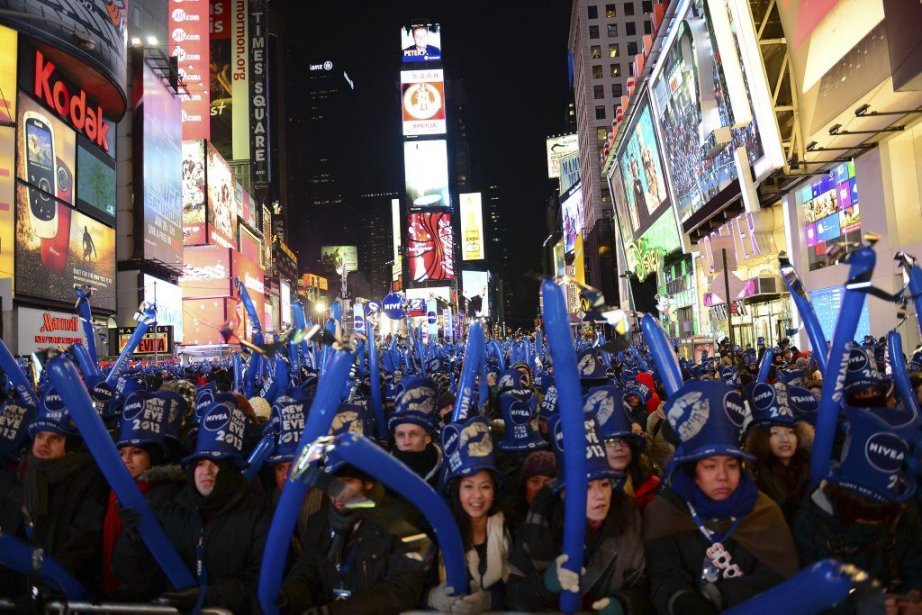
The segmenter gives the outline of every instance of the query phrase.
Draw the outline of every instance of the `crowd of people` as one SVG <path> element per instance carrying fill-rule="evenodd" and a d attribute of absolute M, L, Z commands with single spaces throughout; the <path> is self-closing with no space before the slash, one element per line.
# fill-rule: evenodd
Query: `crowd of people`
<path fill-rule="evenodd" d="M 669 396 L 643 345 L 617 355 L 603 351 L 592 337 L 576 344 L 586 437 L 585 538 L 582 560 L 574 565 L 563 550 L 567 482 L 559 400 L 550 357 L 527 336 L 490 342 L 486 360 L 487 400 L 453 422 L 464 346 L 441 343 L 420 361 L 410 346 L 381 340 L 381 384 L 386 430 L 375 424 L 370 361 L 357 359 L 329 432 L 333 436 L 349 433 L 369 437 L 444 498 L 462 540 L 468 586 L 452 587 L 430 520 L 363 468 L 327 456 L 314 461 L 322 471 L 301 504 L 285 558 L 284 578 L 275 603 L 281 613 L 395 613 L 416 610 L 471 614 L 489 611 L 555 611 L 563 591 L 578 592 L 581 609 L 608 614 L 710 614 L 743 604 L 825 557 L 851 564 L 868 574 L 868 585 L 828 611 L 834 613 L 922 614 L 922 527 L 911 465 L 911 435 L 918 426 L 919 399 L 901 399 L 884 369 L 884 351 L 875 339 L 852 345 L 842 389 L 843 409 L 830 472 L 817 486 L 810 482 L 810 455 L 819 401 L 826 383 L 811 356 L 785 341 L 771 352 L 771 369 L 759 370 L 766 349 L 718 347 L 717 356 L 679 362 L 685 384 Z M 38 407 L 31 407 L 10 387 L 0 407 L 0 533 L 17 537 L 56 561 L 84 586 L 93 600 L 134 604 L 154 602 L 189 611 L 208 605 L 241 613 L 261 612 L 257 591 L 267 537 L 282 493 L 297 475 L 299 443 L 318 385 L 318 373 L 302 367 L 283 392 L 268 386 L 249 399 L 235 388 L 233 370 L 220 364 L 170 365 L 129 371 L 119 379 L 111 400 L 96 402 L 122 460 L 177 553 L 198 582 L 190 587 L 172 587 L 142 538 L 140 512 L 123 504 L 104 478 L 61 397 L 45 382 Z M 22 611 L 60 593 L 47 580 L 0 567 L 0 597 Z M 257 442 L 269 432 L 274 448 L 261 468 L 247 466 Z M 910 360 L 914 392 L 922 400 L 922 358 Z M 431 540 L 408 540 L 414 532 Z"/>

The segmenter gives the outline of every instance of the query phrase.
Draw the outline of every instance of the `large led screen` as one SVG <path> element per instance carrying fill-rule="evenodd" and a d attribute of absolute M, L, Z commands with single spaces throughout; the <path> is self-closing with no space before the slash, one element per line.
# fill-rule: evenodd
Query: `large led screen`
<path fill-rule="evenodd" d="M 347 272 L 358 271 L 358 263 L 357 246 L 321 246 L 321 259 L 329 262 L 337 271 L 344 264 Z"/>
<path fill-rule="evenodd" d="M 34 201 L 33 188 L 20 183 L 17 187 L 17 206 L 15 272 L 17 294 L 70 303 L 74 300 L 75 285 L 92 290 L 91 305 L 95 308 L 114 311 L 116 307 L 115 286 L 115 230 L 57 201 L 53 201 L 50 216 L 37 215 L 32 206 Z"/>
<path fill-rule="evenodd" d="M 238 318 L 232 307 L 228 307 L 229 299 L 223 298 L 195 299 L 184 299 L 182 305 L 184 324 L 184 345 L 199 345 L 220 344 L 225 343 L 221 330 L 229 315 L 238 322 Z"/>
<path fill-rule="evenodd" d="M 583 205 L 582 188 L 579 186 L 574 189 L 561 201 L 563 233 L 564 237 L 564 247 L 566 252 L 572 252 L 575 246 L 577 237 L 583 232 L 584 221 L 583 216 Z"/>
<path fill-rule="evenodd" d="M 636 239 L 661 213 L 669 207 L 669 202 L 660 154 L 654 131 L 649 105 L 644 99 L 639 107 L 632 126 L 627 130 L 625 142 L 619 153 L 617 158 L 624 186 L 624 195 L 633 235 Z"/>
<path fill-rule="evenodd" d="M 449 194 L 447 149 L 446 140 L 427 140 L 404 142 L 404 161 L 407 201 L 411 207 L 449 207 Z"/>
<path fill-rule="evenodd" d="M 441 30 L 439 24 L 413 24 L 409 26 L 404 26 L 401 31 L 401 39 L 402 59 L 403 63 L 412 63 L 436 61 L 441 61 Z"/>
<path fill-rule="evenodd" d="M 183 159 L 182 127 L 180 121 L 182 103 L 154 73 L 148 65 L 143 64 L 143 91 L 141 108 L 143 127 L 143 196 L 144 228 L 143 237 L 145 258 L 174 265 L 182 262 L 183 234 L 182 216 L 183 200 L 183 177 L 176 171 L 182 168 Z M 78 169 L 82 177 L 83 171 L 78 154 Z M 174 339 L 181 341 L 182 337 L 174 333 Z"/>
<path fill-rule="evenodd" d="M 841 286 L 834 286 L 809 292 L 810 301 L 820 325 L 826 339 L 832 339 L 836 324 L 842 311 L 845 288 Z M 870 333 L 870 323 L 868 302 L 865 301 L 859 317 L 858 325 L 853 339 L 861 340 Z"/>
<path fill-rule="evenodd" d="M 742 127 L 732 128 L 734 121 L 728 101 L 727 85 L 718 54 L 714 52 L 711 33 L 705 18 L 693 7 L 679 26 L 677 36 L 668 52 L 662 69 L 653 83 L 653 95 L 658 114 L 665 161 L 668 168 L 679 218 L 682 223 L 737 177 L 734 150 L 745 147 L 750 164 L 764 156 L 761 140 L 754 121 Z"/>
<path fill-rule="evenodd" d="M 227 297 L 231 296 L 231 258 L 229 249 L 211 245 L 188 247 L 184 249 L 184 264 L 183 273 L 179 280 L 184 299 L 197 298 L 208 298 Z"/>
<path fill-rule="evenodd" d="M 183 293 L 181 287 L 146 274 L 142 274 L 143 290 L 144 301 L 157 304 L 157 325 L 172 325 L 174 329 L 174 340 L 178 343 L 183 341 L 183 330 L 182 303 Z"/>
<path fill-rule="evenodd" d="M 482 301 L 481 306 L 481 310 L 477 312 L 477 316 L 490 317 L 489 294 L 489 272 L 484 271 L 462 270 L 462 278 L 463 296 L 469 301 L 475 297 L 480 297 Z"/>
<path fill-rule="evenodd" d="M 41 221 L 51 216 L 57 199 L 70 204 L 74 204 L 75 162 L 76 136 L 73 130 L 66 125 L 54 114 L 46 110 L 28 96 L 20 93 L 18 114 L 19 122 L 17 177 L 30 185 L 31 209 L 36 216 L 36 228 L 41 225 Z"/>
<path fill-rule="evenodd" d="M 14 165 L 16 136 L 14 127 L 0 127 L 0 279 L 13 277 L 14 271 L 15 232 L 15 192 Z"/>
<path fill-rule="evenodd" d="M 462 245 L 462 260 L 466 261 L 473 260 L 481 260 L 485 258 L 484 234 L 481 193 L 463 193 L 459 195 L 460 206 Z"/>
<path fill-rule="evenodd" d="M 237 214 L 238 208 L 236 200 L 236 184 L 230 167 L 218 151 L 209 143 L 206 150 L 207 162 L 207 194 L 209 239 L 211 243 L 225 247 L 232 247 L 236 245 Z"/>
<path fill-rule="evenodd" d="M 206 202 L 205 189 L 206 185 L 205 142 L 201 141 L 184 141 L 182 145 L 182 209 L 183 243 L 188 247 L 207 243 L 206 218 Z"/>
<path fill-rule="evenodd" d="M 442 69 L 430 69 L 428 70 L 413 70 L 401 71 L 401 78 L 403 133 L 406 136 L 446 134 L 445 96 L 443 74 Z"/>
<path fill-rule="evenodd" d="M 182 107 L 182 127 L 184 140 L 198 140 L 210 138 L 210 53 L 209 42 L 210 4 L 202 0 L 190 1 L 169 0 L 169 54 L 177 59 L 178 71 L 185 85 L 189 95 L 183 98 Z"/>
<path fill-rule="evenodd" d="M 410 276 L 414 282 L 433 280 L 449 280 L 454 278 L 452 253 L 453 239 L 450 213 L 444 212 L 427 212 L 425 213 L 411 213 L 408 218 L 408 252 Z"/>
<path fill-rule="evenodd" d="M 835 166 L 830 173 L 818 177 L 795 192 L 795 200 L 803 213 L 805 241 L 807 248 L 809 269 L 814 270 L 834 263 L 827 255 L 835 245 L 845 251 L 840 254 L 846 254 L 856 246 L 861 245 L 861 230 L 858 189 L 853 161 Z"/>

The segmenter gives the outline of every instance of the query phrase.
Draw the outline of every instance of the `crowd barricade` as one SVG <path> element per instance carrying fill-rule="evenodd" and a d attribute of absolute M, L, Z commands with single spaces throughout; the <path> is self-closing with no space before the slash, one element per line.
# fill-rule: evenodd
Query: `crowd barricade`
<path fill-rule="evenodd" d="M 47 615 L 69 615 L 92 614 L 104 615 L 113 614 L 164 615 L 179 615 L 183 612 L 171 606 L 165 606 L 146 603 L 93 603 L 82 601 L 51 601 L 46 604 L 43 612 Z M 234 615 L 231 610 L 214 607 L 204 607 L 198 612 L 202 615 Z M 7 600 L 0 600 L 0 612 L 15 612 L 15 605 Z"/>

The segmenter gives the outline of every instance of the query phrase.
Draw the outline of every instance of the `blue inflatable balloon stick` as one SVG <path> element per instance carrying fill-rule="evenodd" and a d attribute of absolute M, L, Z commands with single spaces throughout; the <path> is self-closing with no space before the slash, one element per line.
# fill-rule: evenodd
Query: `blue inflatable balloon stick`
<path fill-rule="evenodd" d="M 811 455 L 810 473 L 811 485 L 815 487 L 828 475 L 840 410 L 844 400 L 844 383 L 849 360 L 848 344 L 853 340 L 865 300 L 864 286 L 869 284 L 876 261 L 876 255 L 870 247 L 863 246 L 849 255 L 849 276 L 827 361 L 827 366 L 823 373 L 824 384 L 817 419 L 814 443 Z"/>
<path fill-rule="evenodd" d="M 896 390 L 903 403 L 905 410 L 912 413 L 918 422 L 922 416 L 919 400 L 914 391 L 904 359 L 901 337 L 895 330 L 891 330 L 887 336 L 888 359 Z"/>
<path fill-rule="evenodd" d="M 76 303 L 77 311 L 82 323 L 86 340 L 86 348 L 92 363 L 93 371 L 89 372 L 84 369 L 85 376 L 101 376 L 98 365 L 99 361 L 96 344 L 96 338 L 89 299 L 89 295 L 85 289 L 77 287 L 75 289 L 77 302 Z"/>
<path fill-rule="evenodd" d="M 16 360 L 10 352 L 4 341 L 0 338 L 0 368 L 5 372 L 6 376 L 19 396 L 21 402 L 33 408 L 38 408 L 39 400 L 32 384 Z"/>
<path fill-rule="evenodd" d="M 259 578 L 258 599 L 265 615 L 278 615 L 278 608 L 275 602 L 280 590 L 290 539 L 297 520 L 300 508 L 308 489 L 306 484 L 293 480 L 289 477 L 283 489 L 274 513 L 263 555 Z M 335 352 L 328 368 L 318 380 L 316 393 L 307 416 L 307 420 L 294 458 L 300 457 L 302 450 L 321 436 L 326 436 L 342 399 L 342 395 L 354 357 L 351 352 L 340 350 Z"/>
<path fill-rule="evenodd" d="M 762 361 L 759 367 L 759 370 L 756 381 L 762 383 L 768 382 L 770 371 L 774 361 L 774 357 L 776 353 L 776 349 L 773 346 L 765 350 Z"/>
<path fill-rule="evenodd" d="M 813 354 L 821 371 L 825 374 L 827 367 L 828 344 L 818 318 L 801 281 L 796 271 L 787 258 L 779 258 L 780 270 L 783 280 L 789 291 L 791 297 L 794 302 L 805 328 L 813 350 Z"/>
<path fill-rule="evenodd" d="M 45 585 L 59 592 L 69 600 L 74 601 L 84 600 L 87 596 L 87 592 L 81 583 L 74 578 L 69 572 L 49 555 L 45 554 L 39 559 L 40 567 L 37 572 Z M 34 575 L 35 555 L 32 548 L 20 539 L 12 536 L 0 533 L 0 565 L 28 576 Z"/>
<path fill-rule="evenodd" d="M 150 328 L 156 324 L 156 308 L 153 304 L 142 303 L 136 316 L 138 324 L 116 361 L 111 368 L 105 380 L 106 384 L 114 389 L 115 385 L 122 373 L 126 368 L 131 355 Z"/>
<path fill-rule="evenodd" d="M 654 362 L 667 394 L 671 398 L 683 385 L 681 369 L 669 339 L 658 320 L 650 314 L 644 314 L 641 320 L 641 327 L 644 339 L 652 354 Z"/>
<path fill-rule="evenodd" d="M 277 437 L 275 433 L 270 431 L 262 436 L 247 459 L 247 467 L 241 472 L 247 482 L 250 483 L 257 477 L 265 462 L 272 454 L 275 449 Z"/>
<path fill-rule="evenodd" d="M 749 615 L 755 613 L 784 613 L 784 615 L 812 615 L 823 611 L 845 600 L 866 574 L 853 566 L 841 564 L 835 560 L 827 559 L 818 562 L 802 570 L 785 581 L 736 606 L 722 612 L 725 615 Z"/>
<path fill-rule="evenodd" d="M 369 322 L 368 329 L 368 361 L 370 377 L 372 407 L 375 419 L 375 431 L 376 435 L 380 441 L 384 441 L 387 437 L 387 433 L 381 389 L 381 380 L 375 326 Z"/>
<path fill-rule="evenodd" d="M 88 388 L 92 388 L 102 380 L 102 376 L 99 372 L 98 364 L 93 361 L 86 346 L 80 342 L 76 342 L 70 347 L 70 351 L 79 369 L 83 376 Z"/>
<path fill-rule="evenodd" d="M 75 367 L 64 355 L 50 359 L 46 367 L 52 385 L 63 400 L 83 439 L 100 469 L 112 488 L 122 506 L 132 509 L 142 516 L 138 532 L 173 587 L 183 588 L 195 585 L 195 580 L 173 547 L 121 459 L 113 441 L 93 405 L 90 395 L 79 376 Z"/>
<path fill-rule="evenodd" d="M 547 279 L 542 283 L 543 317 L 547 332 L 549 350 L 554 367 L 554 380 L 557 389 L 564 443 L 565 477 L 567 492 L 564 504 L 564 524 L 563 551 L 568 557 L 568 561 L 562 566 L 580 575 L 584 554 L 587 477 L 586 442 L 582 394 L 579 379 L 577 363 L 569 328 L 569 320 L 563 291 L 553 280 Z M 561 592 L 559 608 L 567 614 L 579 611 L 579 594 L 574 592 Z"/>
<path fill-rule="evenodd" d="M 242 355 L 239 353 L 234 353 L 232 358 L 233 364 L 233 391 L 243 392 L 244 372 L 244 361 Z"/>
<path fill-rule="evenodd" d="M 483 347 L 483 332 L 481 323 L 476 321 L 471 324 L 468 335 L 467 346 L 462 365 L 462 372 L 451 420 L 452 423 L 458 423 L 468 419 L 472 405 L 477 407 L 474 403 L 474 383 L 481 365 L 481 354 Z M 479 402 L 479 390 L 476 398 Z"/>

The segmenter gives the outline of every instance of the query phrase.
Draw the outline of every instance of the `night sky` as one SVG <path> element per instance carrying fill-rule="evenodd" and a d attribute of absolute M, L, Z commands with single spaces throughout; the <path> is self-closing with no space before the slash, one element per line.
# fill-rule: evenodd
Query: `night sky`
<path fill-rule="evenodd" d="M 288 113 L 298 112 L 294 97 L 309 63 L 336 57 L 355 83 L 359 116 L 343 139 L 345 147 L 354 148 L 357 163 L 344 181 L 368 191 L 403 191 L 398 73 L 401 25 L 420 19 L 441 23 L 443 62 L 447 81 L 462 79 L 467 98 L 467 116 L 475 180 L 485 189 L 488 182 L 497 182 L 509 232 L 505 240 L 510 250 L 510 283 L 516 287 L 518 299 L 506 317 L 511 324 L 530 327 L 537 308 L 537 282 L 527 274 L 541 271 L 541 245 L 548 233 L 545 216 L 547 198 L 553 187 L 546 176 L 545 136 L 564 132 L 568 89 L 566 55 L 570 0 L 476 0 L 445 2 L 394 1 L 317 3 L 300 0 L 272 0 L 291 26 L 285 33 L 286 45 L 303 59 L 303 67 L 285 66 L 288 89 Z"/>

